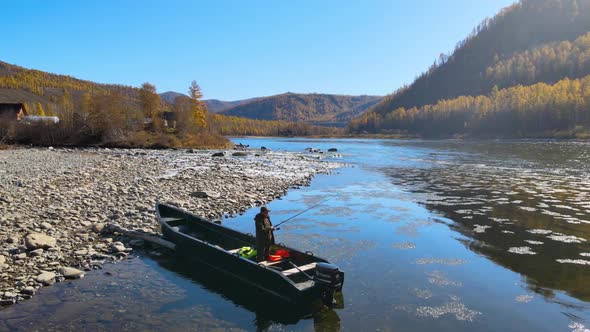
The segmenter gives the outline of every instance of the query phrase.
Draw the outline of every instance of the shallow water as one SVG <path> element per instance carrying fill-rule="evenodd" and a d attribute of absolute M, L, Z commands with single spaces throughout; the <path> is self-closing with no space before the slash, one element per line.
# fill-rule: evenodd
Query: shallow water
<path fill-rule="evenodd" d="M 311 251 L 339 265 L 347 273 L 343 295 L 336 308 L 308 308 L 303 312 L 293 312 L 215 275 L 173 256 L 154 257 L 146 254 L 90 274 L 83 280 L 47 287 L 37 296 L 0 312 L 0 329 L 43 330 L 81 329 L 94 330 L 196 330 L 222 329 L 249 330 L 281 330 L 488 331 L 588 331 L 590 324 L 590 145 L 584 142 L 534 141 L 452 141 L 261 139 L 234 139 L 250 146 L 301 152 L 308 147 L 327 149 L 335 146 L 340 151 L 328 158 L 349 164 L 330 175 L 318 175 L 309 187 L 291 191 L 287 196 L 269 204 L 274 224 L 327 198 L 332 199 L 286 224 L 276 234 L 277 240 L 291 246 Z M 253 233 L 253 217 L 257 209 L 251 209 L 242 216 L 224 220 L 226 226 Z"/>

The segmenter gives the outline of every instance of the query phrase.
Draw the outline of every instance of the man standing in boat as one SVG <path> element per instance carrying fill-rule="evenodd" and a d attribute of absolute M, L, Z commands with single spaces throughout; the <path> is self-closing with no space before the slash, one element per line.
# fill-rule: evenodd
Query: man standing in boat
<path fill-rule="evenodd" d="M 275 229 L 272 225 L 269 215 L 270 210 L 267 207 L 263 206 L 258 214 L 254 217 L 256 230 L 257 261 L 263 261 L 267 259 L 270 253 L 270 247 L 275 244 L 275 241 L 273 232 Z"/>

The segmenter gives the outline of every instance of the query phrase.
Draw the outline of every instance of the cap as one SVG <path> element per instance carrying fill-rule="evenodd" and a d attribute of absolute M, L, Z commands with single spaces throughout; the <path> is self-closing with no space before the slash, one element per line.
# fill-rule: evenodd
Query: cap
<path fill-rule="evenodd" d="M 262 212 L 270 212 L 270 208 L 269 210 L 266 206 L 262 206 L 260 210 Z"/>

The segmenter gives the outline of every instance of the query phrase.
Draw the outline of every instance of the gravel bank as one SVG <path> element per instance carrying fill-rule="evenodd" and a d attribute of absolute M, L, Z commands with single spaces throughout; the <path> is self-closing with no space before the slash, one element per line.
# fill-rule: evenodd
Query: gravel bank
<path fill-rule="evenodd" d="M 100 268 L 103 263 L 125 258 L 133 247 L 142 245 L 142 241 L 114 238 L 101 232 L 104 225 L 115 222 L 126 228 L 158 234 L 160 229 L 154 216 L 155 201 L 169 202 L 211 219 L 239 213 L 250 207 L 268 202 L 285 194 L 288 189 L 307 185 L 315 173 L 327 173 L 340 165 L 322 161 L 317 154 L 297 154 L 265 151 L 176 151 L 88 149 L 34 149 L 0 150 L 0 304 L 7 305 L 34 295 L 38 288 L 69 278 L 73 279 L 84 277 L 84 271 Z M 214 152 L 224 156 L 213 157 Z M 233 156 L 234 152 L 243 156 Z"/>

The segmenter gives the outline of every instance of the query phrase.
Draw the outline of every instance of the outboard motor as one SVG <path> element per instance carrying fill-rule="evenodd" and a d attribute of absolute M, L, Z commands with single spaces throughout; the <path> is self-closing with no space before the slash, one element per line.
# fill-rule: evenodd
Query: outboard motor
<path fill-rule="evenodd" d="M 343 285 L 344 277 L 344 273 L 335 265 L 321 262 L 316 264 L 315 274 L 314 279 L 320 288 L 321 290 L 321 296 L 323 301 L 326 305 L 331 306 L 336 303 L 334 296 L 335 292 L 341 290 Z"/>

